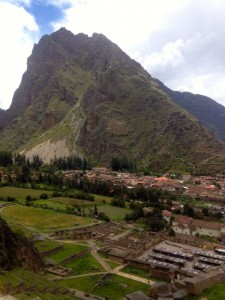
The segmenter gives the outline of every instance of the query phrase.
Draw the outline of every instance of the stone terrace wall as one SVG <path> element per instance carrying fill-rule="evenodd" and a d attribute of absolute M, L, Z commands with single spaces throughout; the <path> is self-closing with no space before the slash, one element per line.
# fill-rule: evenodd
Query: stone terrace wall
<path fill-rule="evenodd" d="M 159 237 L 154 237 L 154 238 L 146 242 L 145 249 L 146 250 L 150 248 L 155 246 L 155 245 L 159 244 L 162 238 L 160 237 L 162 236 L 157 236 Z"/>
<path fill-rule="evenodd" d="M 203 241 L 199 239 L 193 240 L 195 239 L 185 239 L 185 235 L 180 234 L 178 235 L 173 237 L 173 236 L 164 235 L 163 234 L 162 239 L 171 241 L 173 242 L 185 244 L 193 246 L 200 247 L 204 244 L 204 241 Z"/>
<path fill-rule="evenodd" d="M 63 261 L 62 259 L 61 263 L 65 264 L 78 259 L 85 256 L 90 253 L 91 249 L 89 248 L 87 249 L 86 249 L 76 254 L 70 255 L 72 256 L 66 257 Z"/>
<path fill-rule="evenodd" d="M 64 245 L 60 245 L 52 249 L 40 252 L 40 253 L 42 256 L 43 257 L 54 254 L 55 253 L 63 249 L 64 247 Z"/>
<path fill-rule="evenodd" d="M 170 274 L 168 271 L 164 271 L 156 270 L 152 269 L 151 271 L 150 269 L 150 274 L 149 276 L 162 279 L 168 281 L 166 280 L 170 280 L 171 275 Z"/>

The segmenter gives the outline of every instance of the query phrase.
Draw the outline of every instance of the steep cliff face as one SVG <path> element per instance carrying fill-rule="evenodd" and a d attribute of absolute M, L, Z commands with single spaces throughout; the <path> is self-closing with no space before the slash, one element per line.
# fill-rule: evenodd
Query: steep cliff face
<path fill-rule="evenodd" d="M 171 98 L 174 102 L 187 111 L 195 117 L 207 128 L 212 132 L 219 138 L 225 141 L 225 107 L 208 97 L 202 95 L 194 94 L 187 92 L 182 92 L 174 91 L 165 86 L 163 83 L 156 79 L 156 81 L 159 85 Z"/>
<path fill-rule="evenodd" d="M 0 268 L 8 270 L 18 266 L 32 271 L 37 272 L 43 271 L 43 262 L 40 255 L 30 242 L 26 238 L 15 233 L 9 228 L 6 222 L 0 219 Z"/>
<path fill-rule="evenodd" d="M 58 156 L 62 156 L 62 150 L 56 147 L 48 147 L 54 151 L 43 149 L 44 145 L 64 144 L 64 153 L 68 153 L 91 157 L 95 162 L 107 164 L 111 161 L 112 156 L 125 156 L 136 161 L 138 165 L 159 168 L 167 168 L 171 166 L 180 164 L 195 165 L 205 161 L 215 162 L 219 164 L 224 162 L 225 154 L 225 145 L 219 141 L 192 116 L 175 103 L 171 99 L 139 64 L 130 58 L 116 45 L 100 34 L 93 34 L 92 38 L 82 34 L 75 35 L 63 28 L 48 36 L 44 36 L 34 48 L 28 60 L 28 66 L 20 85 L 13 98 L 12 104 L 7 113 L 7 126 L 3 125 L 4 129 L 0 133 L 0 149 L 7 149 L 15 151 L 23 150 L 30 155 L 39 154 L 35 152 L 42 146 L 42 153 L 48 152 L 48 159 Z"/>

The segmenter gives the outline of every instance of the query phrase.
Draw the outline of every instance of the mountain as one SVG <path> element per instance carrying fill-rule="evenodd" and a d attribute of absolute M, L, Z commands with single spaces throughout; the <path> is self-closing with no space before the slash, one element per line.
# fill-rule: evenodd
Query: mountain
<path fill-rule="evenodd" d="M 46 162 L 55 157 L 74 154 L 90 158 L 93 163 L 100 164 L 109 164 L 113 156 L 125 156 L 129 159 L 135 160 L 138 166 L 156 169 L 167 169 L 174 166 L 183 168 L 187 168 L 206 165 L 214 170 L 220 169 L 225 160 L 225 146 L 223 142 L 218 140 L 190 114 L 175 103 L 139 64 L 128 56 L 116 45 L 101 34 L 93 34 L 92 38 L 82 34 L 74 35 L 64 27 L 52 34 L 42 37 L 38 44 L 34 45 L 33 51 L 27 62 L 27 69 L 22 78 L 19 88 L 15 91 L 10 108 L 5 112 L 0 133 L 0 150 L 22 151 L 29 157 L 35 154 L 40 155 Z"/>
<path fill-rule="evenodd" d="M 4 270 L 8 270 L 17 267 L 22 267 L 29 270 L 36 272 L 43 271 L 43 263 L 42 259 L 40 255 L 30 242 L 24 237 L 12 231 L 4 220 L 0 218 L 0 268 Z"/>
<path fill-rule="evenodd" d="M 225 141 L 225 107 L 212 99 L 208 97 L 202 95 L 194 94 L 187 92 L 182 92 L 174 91 L 165 86 L 163 83 L 156 79 L 155 80 L 159 85 L 161 89 L 169 95 L 174 102 L 197 118 L 200 122 L 212 132 L 219 138 Z"/>

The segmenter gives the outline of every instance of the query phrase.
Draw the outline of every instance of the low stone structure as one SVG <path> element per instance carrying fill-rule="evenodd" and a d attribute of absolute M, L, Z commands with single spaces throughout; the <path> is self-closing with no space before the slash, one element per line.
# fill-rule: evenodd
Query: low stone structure
<path fill-rule="evenodd" d="M 61 266 L 57 265 L 51 265 L 53 266 L 49 266 L 47 270 L 50 273 L 55 275 L 62 276 L 64 277 L 69 275 L 72 271 L 72 269 L 70 268 L 65 268 Z"/>
<path fill-rule="evenodd" d="M 63 230 L 55 231 L 54 235 L 59 238 L 66 239 L 82 240 L 92 239 L 93 236 L 91 228 L 88 228 L 84 227 L 86 228 L 76 229 L 67 229 Z"/>
<path fill-rule="evenodd" d="M 180 233 L 176 233 L 176 235 L 175 236 L 163 235 L 162 234 L 162 239 L 168 240 L 171 241 L 178 243 L 185 244 L 192 246 L 198 247 L 202 248 L 204 241 L 198 237 L 196 236 L 189 235 Z"/>
<path fill-rule="evenodd" d="M 149 300 L 150 298 L 141 291 L 137 291 L 135 292 L 134 292 L 125 296 L 126 297 L 122 299 L 124 300 Z"/>
<path fill-rule="evenodd" d="M 60 245 L 54 248 L 44 251 L 39 251 L 42 257 L 50 256 L 58 252 L 64 248 L 64 247 L 63 243 L 62 245 Z"/>
<path fill-rule="evenodd" d="M 86 240 L 94 238 L 96 239 L 103 240 L 103 241 L 109 238 L 110 235 L 114 235 L 119 233 L 123 230 L 123 226 L 121 223 L 113 222 L 109 222 L 105 223 L 100 223 L 80 228 L 74 228 L 70 229 L 60 230 L 54 232 L 53 236 L 62 239 L 69 239 L 82 240 Z"/>
<path fill-rule="evenodd" d="M 106 254 L 108 254 L 108 258 L 111 260 L 122 264 L 125 263 L 126 259 L 127 258 L 132 255 L 132 249 L 116 247 L 114 248 L 113 248 Z"/>
<path fill-rule="evenodd" d="M 225 282 L 225 271 L 223 270 L 219 270 L 217 271 L 211 272 L 203 274 L 197 276 L 192 278 L 188 278 L 184 279 L 185 286 L 187 290 L 190 294 L 197 295 L 201 294 L 201 292 L 207 288 L 209 288 L 223 282 Z"/>

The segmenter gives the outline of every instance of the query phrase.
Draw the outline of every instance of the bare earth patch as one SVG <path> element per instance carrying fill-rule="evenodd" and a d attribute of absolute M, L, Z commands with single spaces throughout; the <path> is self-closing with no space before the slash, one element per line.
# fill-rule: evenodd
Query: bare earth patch
<path fill-rule="evenodd" d="M 64 156 L 69 156 L 70 154 L 68 147 L 66 145 L 66 141 L 64 138 L 63 140 L 59 140 L 55 142 L 52 142 L 49 140 L 36 146 L 32 149 L 28 151 L 24 151 L 24 153 L 30 160 L 35 155 L 37 155 L 42 159 L 44 163 L 49 163 L 51 159 L 52 159 Z"/>

